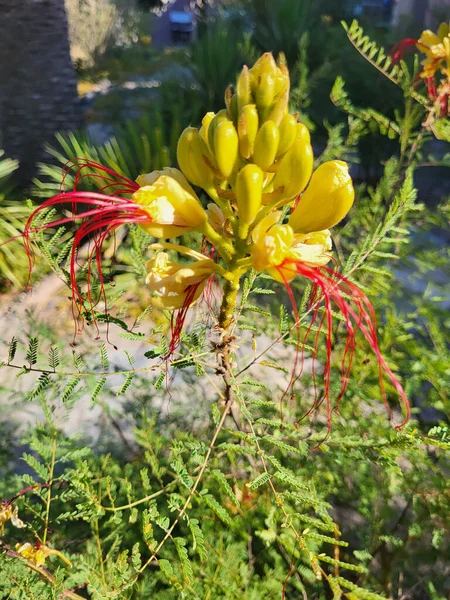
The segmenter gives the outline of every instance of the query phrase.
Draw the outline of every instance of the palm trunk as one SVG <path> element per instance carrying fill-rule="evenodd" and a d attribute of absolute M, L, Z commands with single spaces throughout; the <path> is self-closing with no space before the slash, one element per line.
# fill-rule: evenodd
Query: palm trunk
<path fill-rule="evenodd" d="M 43 144 L 51 140 L 55 131 L 74 129 L 81 125 L 81 112 L 77 95 L 76 76 L 70 57 L 67 23 L 64 0 L 1 0 L 0 5 L 0 148 L 4 149 L 9 156 L 20 160 L 19 178 L 23 184 L 28 182 L 35 172 L 36 162 L 44 158 Z"/>

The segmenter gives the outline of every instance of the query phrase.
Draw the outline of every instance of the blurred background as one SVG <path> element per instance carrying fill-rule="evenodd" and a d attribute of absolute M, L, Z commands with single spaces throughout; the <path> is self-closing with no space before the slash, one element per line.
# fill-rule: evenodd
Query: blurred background
<path fill-rule="evenodd" d="M 351 98 L 355 103 L 389 111 L 398 99 L 392 86 L 355 57 L 339 21 L 357 17 L 373 38 L 388 47 L 397 40 L 414 36 L 448 17 L 450 9 L 448 0 L 268 0 L 22 0 L 0 0 L 0 147 L 8 158 L 18 160 L 14 179 L 22 185 L 29 185 L 33 178 L 46 172 L 42 162 L 55 162 L 55 152 L 46 152 L 46 144 L 58 145 L 54 137 L 55 132 L 75 132 L 79 143 L 100 145 L 114 137 L 133 147 L 142 156 L 148 144 L 152 150 L 152 167 L 174 161 L 173 150 L 179 131 L 189 123 L 198 124 L 199 115 L 222 106 L 222 90 L 233 81 L 238 70 L 264 51 L 285 52 L 292 74 L 296 107 L 311 126 L 317 129 L 316 141 L 324 131 L 324 122 L 332 124 L 345 117 L 336 110 L 328 98 L 336 73 L 343 74 Z M 49 195 L 36 181 L 29 191 L 30 196 Z M 364 155 L 363 166 L 370 167 L 371 157 Z"/>

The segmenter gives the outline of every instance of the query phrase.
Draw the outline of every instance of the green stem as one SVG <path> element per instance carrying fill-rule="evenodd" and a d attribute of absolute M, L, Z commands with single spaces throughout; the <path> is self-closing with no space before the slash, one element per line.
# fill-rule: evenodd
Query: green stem
<path fill-rule="evenodd" d="M 233 319 L 233 313 L 237 303 L 237 297 L 239 289 L 239 284 L 240 278 L 243 272 L 242 268 L 235 268 L 234 270 L 230 270 L 230 274 L 234 275 L 230 279 L 226 281 L 224 288 L 224 294 L 220 311 L 219 320 L 219 325 L 220 329 L 225 330 L 229 327 Z"/>
<path fill-rule="evenodd" d="M 223 259 L 228 263 L 231 261 L 234 255 L 235 251 L 231 243 L 225 240 L 220 234 L 216 232 L 208 222 L 205 222 L 201 231 L 204 235 L 215 247 Z"/>

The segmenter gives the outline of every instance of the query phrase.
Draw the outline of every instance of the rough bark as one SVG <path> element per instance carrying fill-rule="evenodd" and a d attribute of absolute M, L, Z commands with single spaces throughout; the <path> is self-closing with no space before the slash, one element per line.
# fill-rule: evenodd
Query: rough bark
<path fill-rule="evenodd" d="M 64 0 L 0 0 L 0 148 L 4 149 L 7 155 L 20 160 L 19 178 L 23 184 L 34 175 L 36 162 L 44 158 L 43 144 L 51 140 L 56 131 L 74 129 L 81 125 L 81 112 L 77 95 L 76 76 L 70 57 L 67 22 Z"/>

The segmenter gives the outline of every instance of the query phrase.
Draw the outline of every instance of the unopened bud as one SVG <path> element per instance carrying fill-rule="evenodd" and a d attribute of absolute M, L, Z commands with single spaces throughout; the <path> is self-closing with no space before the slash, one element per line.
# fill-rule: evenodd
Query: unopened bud
<path fill-rule="evenodd" d="M 278 128 L 273 121 L 266 121 L 259 130 L 256 137 L 253 158 L 254 161 L 262 170 L 267 171 L 272 165 L 276 156 L 278 148 L 280 136 Z"/>
<path fill-rule="evenodd" d="M 287 152 L 294 142 L 296 138 L 297 134 L 297 124 L 296 120 L 294 116 L 287 113 L 282 119 L 280 123 L 279 128 L 280 139 L 277 153 L 277 157 L 281 156 Z"/>
<path fill-rule="evenodd" d="M 199 131 L 200 135 L 207 145 L 209 145 L 208 138 L 208 133 L 209 127 L 213 118 L 214 118 L 215 114 L 214 112 L 209 112 L 203 117 L 202 122 L 202 126 Z"/>
<path fill-rule="evenodd" d="M 340 161 L 329 161 L 322 164 L 314 173 L 307 189 L 302 195 L 298 204 L 291 216 L 289 222 L 296 233 L 307 233 L 321 231 L 331 228 L 346 216 L 354 201 L 354 190 L 352 180 L 349 173 L 347 163 Z"/>
<path fill-rule="evenodd" d="M 177 158 L 180 168 L 188 180 L 195 185 L 207 189 L 212 184 L 214 176 L 212 171 L 208 163 L 209 152 L 206 143 L 196 128 L 189 127 L 184 130 L 179 139 L 177 147 Z"/>
<path fill-rule="evenodd" d="M 237 96 L 238 112 L 240 113 L 243 107 L 251 103 L 250 75 L 249 71 L 247 66 L 244 66 L 241 73 L 238 78 L 237 83 L 236 90 Z"/>
<path fill-rule="evenodd" d="M 245 239 L 248 234 L 249 227 L 254 221 L 259 211 L 262 201 L 262 193 L 264 176 L 260 168 L 253 164 L 248 164 L 239 171 L 237 176 L 235 189 L 239 218 L 239 235 L 241 239 Z"/>
<path fill-rule="evenodd" d="M 208 130 L 208 145 L 212 152 L 214 152 L 214 138 L 215 130 L 219 123 L 230 120 L 227 109 L 222 109 L 216 114 L 210 123 Z"/>
<path fill-rule="evenodd" d="M 271 111 L 269 115 L 269 120 L 274 121 L 278 126 L 288 111 L 289 93 L 289 86 L 282 93 L 276 102 Z"/>
<path fill-rule="evenodd" d="M 297 138 L 289 150 L 284 155 L 281 159 L 275 176 L 272 183 L 274 194 L 278 193 L 280 200 L 289 200 L 303 191 L 311 176 L 313 165 L 313 151 L 309 139 L 309 133 L 306 128 L 302 135 L 297 125 Z"/>
<path fill-rule="evenodd" d="M 238 156 L 238 148 L 239 142 L 237 133 L 234 125 L 230 120 L 220 122 L 215 128 L 214 137 L 214 152 L 218 167 L 223 176 L 226 178 L 230 177 L 234 169 Z"/>
<path fill-rule="evenodd" d="M 247 104 L 242 110 L 238 122 L 239 150 L 242 157 L 247 159 L 251 157 L 253 153 L 255 141 L 258 132 L 259 124 L 259 116 L 255 105 Z"/>

